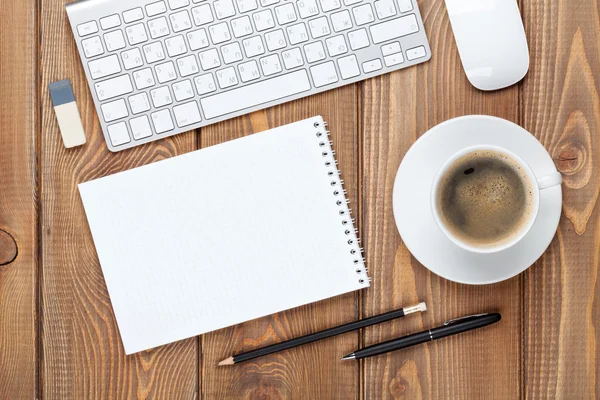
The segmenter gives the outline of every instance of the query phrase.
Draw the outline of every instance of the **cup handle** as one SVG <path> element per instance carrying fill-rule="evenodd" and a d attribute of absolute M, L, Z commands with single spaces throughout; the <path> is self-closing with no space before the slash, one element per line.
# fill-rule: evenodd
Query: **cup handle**
<path fill-rule="evenodd" d="M 555 172 L 551 174 L 540 178 L 538 178 L 538 186 L 540 190 L 546 189 L 552 187 L 559 185 L 562 183 L 562 176 L 559 172 Z"/>

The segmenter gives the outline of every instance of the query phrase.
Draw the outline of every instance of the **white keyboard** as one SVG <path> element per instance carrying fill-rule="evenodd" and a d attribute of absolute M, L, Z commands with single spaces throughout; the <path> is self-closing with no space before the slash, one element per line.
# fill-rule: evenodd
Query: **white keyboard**
<path fill-rule="evenodd" d="M 413 0 L 137 0 L 82 0 L 66 7 L 107 144 L 111 151 L 118 151 L 278 104 L 427 61 L 431 54 L 418 8 Z"/>

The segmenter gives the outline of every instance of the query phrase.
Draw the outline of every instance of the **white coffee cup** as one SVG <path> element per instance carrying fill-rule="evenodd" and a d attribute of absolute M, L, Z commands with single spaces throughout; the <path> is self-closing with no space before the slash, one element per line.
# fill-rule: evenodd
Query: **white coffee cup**
<path fill-rule="evenodd" d="M 437 175 L 433 183 L 431 191 L 431 209 L 435 220 L 440 230 L 456 245 L 470 252 L 483 254 L 500 252 L 513 246 L 522 240 L 531 229 L 539 213 L 540 191 L 552 187 L 562 184 L 562 176 L 558 171 L 546 176 L 537 177 L 529 165 L 521 158 L 512 152 L 502 147 L 487 145 L 478 145 L 463 149 L 452 156 L 444 163 Z M 441 181 L 445 174 L 454 163 L 459 159 L 469 154 L 478 151 L 493 151 L 505 155 L 515 163 L 520 166 L 527 176 L 530 185 L 532 190 L 532 206 L 527 221 L 523 223 L 519 231 L 512 236 L 509 240 L 503 241 L 496 245 L 484 246 L 475 246 L 466 242 L 452 233 L 445 225 L 439 212 L 437 202 Z"/>

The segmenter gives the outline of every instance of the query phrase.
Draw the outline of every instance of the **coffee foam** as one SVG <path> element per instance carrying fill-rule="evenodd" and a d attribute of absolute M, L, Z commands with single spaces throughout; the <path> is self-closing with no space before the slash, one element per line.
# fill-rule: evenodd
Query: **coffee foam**
<path fill-rule="evenodd" d="M 473 152 L 460 158 L 449 168 L 440 181 L 437 203 L 438 210 L 447 229 L 460 240 L 474 247 L 491 247 L 509 241 L 521 231 L 529 219 L 533 206 L 532 187 L 528 176 L 521 166 L 503 153 L 487 150 Z"/>

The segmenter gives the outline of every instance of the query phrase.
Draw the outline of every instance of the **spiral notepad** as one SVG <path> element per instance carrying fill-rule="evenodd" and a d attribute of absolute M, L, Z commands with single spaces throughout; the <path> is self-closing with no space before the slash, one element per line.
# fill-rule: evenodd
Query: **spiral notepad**
<path fill-rule="evenodd" d="M 126 353 L 129 354 L 370 286 L 360 247 L 326 125 L 319 116 L 78 185 Z"/>

